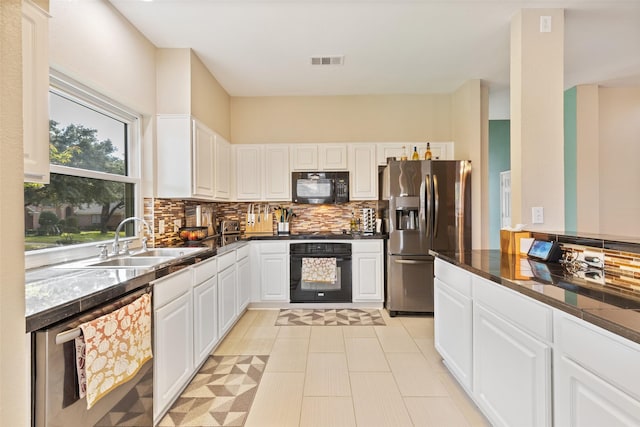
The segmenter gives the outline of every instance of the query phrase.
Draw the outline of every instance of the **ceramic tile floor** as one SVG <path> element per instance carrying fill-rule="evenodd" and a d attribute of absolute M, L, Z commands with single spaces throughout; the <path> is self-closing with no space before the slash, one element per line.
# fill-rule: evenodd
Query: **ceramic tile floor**
<path fill-rule="evenodd" d="M 228 425 L 244 425 L 248 427 L 327 426 L 405 427 L 410 426 L 489 426 L 488 422 L 444 367 L 433 345 L 433 317 L 424 316 L 391 318 L 385 310 L 381 310 L 386 326 L 275 326 L 279 310 L 249 310 L 243 316 L 214 353 L 216 359 L 228 356 L 269 356 L 247 416 L 228 417 L 232 420 Z M 202 425 L 193 422 L 173 425 Z"/>

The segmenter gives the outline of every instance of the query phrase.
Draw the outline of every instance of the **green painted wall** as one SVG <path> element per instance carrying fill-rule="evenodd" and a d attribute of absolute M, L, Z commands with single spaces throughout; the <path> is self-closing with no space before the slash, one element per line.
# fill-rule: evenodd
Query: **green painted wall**
<path fill-rule="evenodd" d="M 564 191 L 565 195 L 565 231 L 577 231 L 577 88 L 573 87 L 564 92 L 564 179 L 565 187 Z"/>
<path fill-rule="evenodd" d="M 500 172 L 510 170 L 510 120 L 489 120 L 489 159 L 488 163 L 489 183 L 489 249 L 499 249 L 500 245 L 499 235 L 500 225 Z"/>

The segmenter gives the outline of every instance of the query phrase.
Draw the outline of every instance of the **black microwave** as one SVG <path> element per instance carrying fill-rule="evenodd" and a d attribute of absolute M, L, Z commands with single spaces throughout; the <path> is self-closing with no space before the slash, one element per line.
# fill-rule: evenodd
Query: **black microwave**
<path fill-rule="evenodd" d="M 330 204 L 345 203 L 349 202 L 349 172 L 292 172 L 292 201 L 296 203 L 321 204 Z"/>

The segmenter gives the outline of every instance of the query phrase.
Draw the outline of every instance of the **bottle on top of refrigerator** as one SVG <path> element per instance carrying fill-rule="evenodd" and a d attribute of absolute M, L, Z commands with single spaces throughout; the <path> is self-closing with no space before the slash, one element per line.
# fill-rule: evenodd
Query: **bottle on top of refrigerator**
<path fill-rule="evenodd" d="M 401 161 L 405 161 L 408 160 L 408 156 L 406 148 L 406 146 L 402 146 L 401 158 L 400 159 Z"/>
<path fill-rule="evenodd" d="M 432 158 L 432 154 L 430 148 L 430 143 L 427 143 L 426 152 L 425 150 L 424 159 L 427 160 L 431 160 Z"/>
<path fill-rule="evenodd" d="M 419 160 L 419 155 L 417 151 L 417 147 L 415 146 L 414 145 L 414 150 L 412 154 L 412 160 Z"/>

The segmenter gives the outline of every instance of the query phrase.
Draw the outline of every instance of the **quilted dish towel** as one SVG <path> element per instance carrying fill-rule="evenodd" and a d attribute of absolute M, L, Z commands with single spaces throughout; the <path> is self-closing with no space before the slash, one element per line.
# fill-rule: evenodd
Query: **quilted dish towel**
<path fill-rule="evenodd" d="M 301 280 L 305 282 L 323 282 L 332 283 L 337 280 L 336 266 L 337 266 L 336 258 L 303 258 L 302 261 Z"/>
<path fill-rule="evenodd" d="M 84 342 L 84 353 L 81 349 L 76 354 L 80 390 L 86 389 L 87 409 L 91 408 L 97 401 L 117 386 L 131 379 L 152 355 L 151 344 L 151 294 L 145 294 L 130 304 L 108 314 L 80 325 Z M 84 376 L 81 371 L 81 367 L 84 362 Z M 86 387 L 82 383 L 83 376 L 86 380 Z"/>

